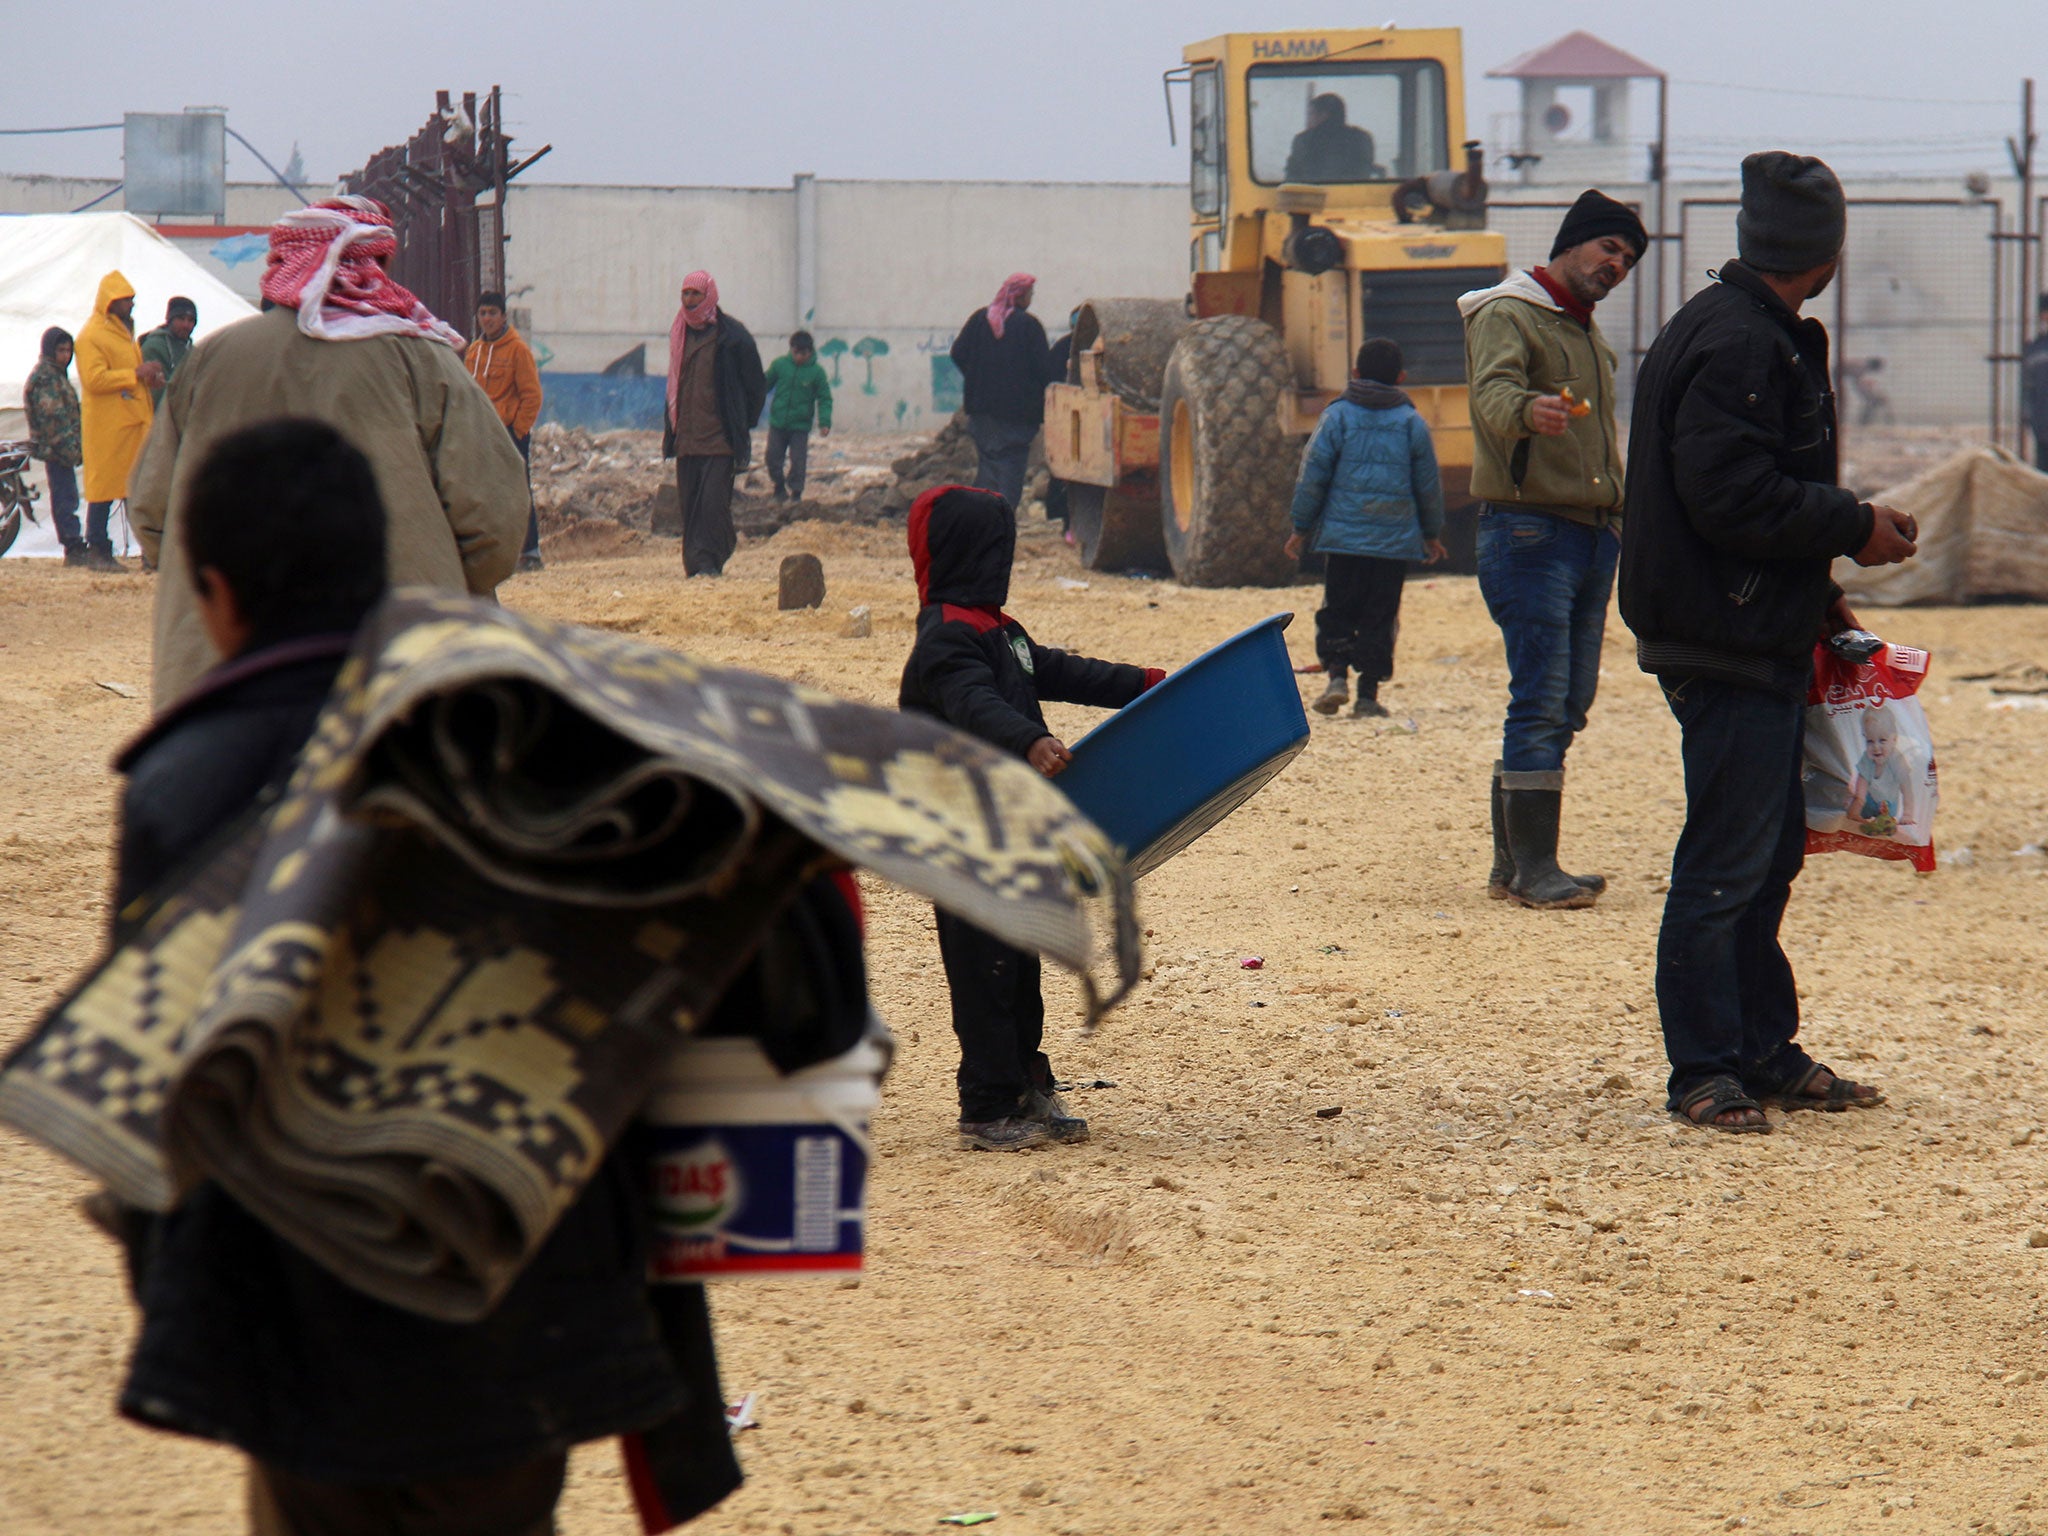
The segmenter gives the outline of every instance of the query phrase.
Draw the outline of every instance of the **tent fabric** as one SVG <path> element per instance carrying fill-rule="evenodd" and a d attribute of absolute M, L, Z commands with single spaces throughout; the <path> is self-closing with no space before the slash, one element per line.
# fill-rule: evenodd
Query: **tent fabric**
<path fill-rule="evenodd" d="M 181 295 L 194 300 L 201 318 L 196 340 L 256 312 L 253 306 L 136 216 L 115 212 L 43 215 L 0 215 L 0 439 L 26 436 L 22 399 L 26 379 L 39 358 L 42 333 L 55 324 L 76 335 L 91 315 L 96 287 L 108 271 L 119 269 L 136 288 L 137 335 L 161 323 L 170 298 Z M 61 553 L 49 524 L 47 490 L 36 503 L 40 526 L 26 524 L 8 557 Z M 35 465 L 34 480 L 42 487 L 41 464 Z"/>
<path fill-rule="evenodd" d="M 1918 554 L 1902 565 L 1866 569 L 1845 558 L 1836 562 L 1834 576 L 1853 602 L 1882 606 L 1963 603 L 1995 597 L 2048 601 L 2048 478 L 2005 450 L 1989 445 L 1963 450 L 1902 485 L 1869 498 L 1913 516 L 1919 524 Z"/>

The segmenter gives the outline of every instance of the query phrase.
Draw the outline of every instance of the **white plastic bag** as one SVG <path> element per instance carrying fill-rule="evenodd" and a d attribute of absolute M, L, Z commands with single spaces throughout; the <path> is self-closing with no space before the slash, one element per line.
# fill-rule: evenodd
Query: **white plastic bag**
<path fill-rule="evenodd" d="M 1929 655 L 1924 651 L 1887 643 L 1866 662 L 1848 661 L 1824 643 L 1816 648 L 1814 680 L 1807 707 L 1803 773 L 1808 852 L 1849 851 L 1881 858 L 1907 860 L 1922 873 L 1936 867 L 1932 829 L 1938 798 L 1935 750 L 1925 713 L 1915 694 L 1928 669 Z"/>

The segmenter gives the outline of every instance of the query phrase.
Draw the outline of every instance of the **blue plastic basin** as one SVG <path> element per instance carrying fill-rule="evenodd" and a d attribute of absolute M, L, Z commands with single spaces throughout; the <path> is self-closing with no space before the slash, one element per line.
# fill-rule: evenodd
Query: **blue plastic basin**
<path fill-rule="evenodd" d="M 1265 619 L 1201 655 L 1076 742 L 1070 766 L 1054 781 L 1078 808 L 1122 846 L 1134 878 L 1157 867 L 1212 829 L 1274 777 L 1307 743 L 1309 728 L 1282 633 L 1294 616 L 1286 612 Z"/>

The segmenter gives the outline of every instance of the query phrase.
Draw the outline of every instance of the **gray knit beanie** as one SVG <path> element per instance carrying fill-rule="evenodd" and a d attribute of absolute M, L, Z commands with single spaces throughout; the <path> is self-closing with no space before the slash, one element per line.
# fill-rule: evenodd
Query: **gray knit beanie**
<path fill-rule="evenodd" d="M 1837 175 L 1820 159 L 1776 150 L 1751 154 L 1742 161 L 1742 189 L 1737 224 L 1738 255 L 1745 264 L 1758 270 L 1778 274 L 1801 273 L 1824 265 L 1841 254 L 1846 238 L 1846 203 Z"/>

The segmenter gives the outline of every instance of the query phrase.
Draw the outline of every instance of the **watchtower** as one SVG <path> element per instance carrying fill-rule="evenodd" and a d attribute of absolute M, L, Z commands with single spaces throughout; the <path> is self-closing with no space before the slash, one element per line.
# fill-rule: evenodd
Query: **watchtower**
<path fill-rule="evenodd" d="M 1631 82 L 1641 79 L 1658 82 L 1661 102 L 1666 76 L 1662 70 L 1584 31 L 1576 31 L 1488 72 L 1488 78 L 1517 80 L 1520 85 L 1520 111 L 1515 130 L 1520 147 L 1507 153 L 1525 183 L 1592 185 L 1658 180 L 1658 167 L 1631 157 L 1629 107 Z"/>

